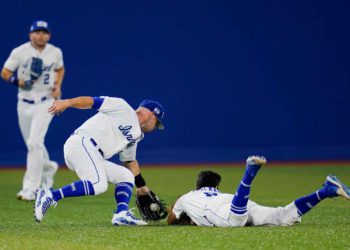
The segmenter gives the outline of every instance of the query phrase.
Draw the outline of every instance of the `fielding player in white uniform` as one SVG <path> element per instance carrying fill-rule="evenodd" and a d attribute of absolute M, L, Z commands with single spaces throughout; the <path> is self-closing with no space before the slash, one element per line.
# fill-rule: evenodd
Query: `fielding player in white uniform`
<path fill-rule="evenodd" d="M 59 114 L 69 107 L 84 109 L 92 108 L 100 111 L 89 119 L 74 132 L 64 145 L 64 154 L 66 163 L 69 169 L 76 172 L 80 180 L 55 190 L 39 189 L 34 209 L 36 221 L 40 222 L 49 207 L 56 206 L 57 202 L 64 198 L 76 196 L 98 195 L 106 191 L 108 186 L 108 182 L 115 184 L 115 196 L 117 207 L 112 220 L 112 225 L 146 225 L 147 223 L 135 217 L 129 212 L 128 208 L 135 181 L 138 195 L 147 194 L 149 190 L 141 174 L 136 157 L 136 150 L 138 142 L 143 139 L 144 133 L 151 132 L 156 128 L 163 129 L 162 119 L 164 114 L 163 106 L 156 101 L 144 100 L 136 111 L 125 101 L 121 98 L 103 97 L 79 97 L 71 99 L 56 101 L 48 111 L 53 114 Z M 124 163 L 124 167 L 106 160 L 118 153 L 120 161 Z"/>
<path fill-rule="evenodd" d="M 13 49 L 2 70 L 1 75 L 4 80 L 18 86 L 18 103 L 17 110 L 20 129 L 28 151 L 27 156 L 27 168 L 23 180 L 23 186 L 21 191 L 17 194 L 17 198 L 21 200 L 35 200 L 35 192 L 41 186 L 45 188 L 50 188 L 53 184 L 53 179 L 58 167 L 57 163 L 49 160 L 49 156 L 46 148 L 44 144 L 44 141 L 52 116 L 46 111 L 52 104 L 54 100 L 60 98 L 61 94 L 61 86 L 64 74 L 64 66 L 62 53 L 60 49 L 48 43 L 51 36 L 51 32 L 46 21 L 35 21 L 30 28 L 30 41 Z M 37 68 L 38 72 L 31 72 L 31 63 L 40 59 L 41 63 Z"/>
<path fill-rule="evenodd" d="M 335 176 L 327 176 L 326 180 L 323 186 L 312 194 L 299 198 L 286 206 L 277 208 L 261 206 L 254 202 L 249 200 L 250 189 L 252 182 L 260 168 L 266 164 L 265 158 L 256 156 L 252 156 L 247 159 L 246 171 L 239 185 L 235 194 L 228 194 L 222 193 L 217 189 L 221 180 L 221 176 L 215 172 L 209 171 L 203 171 L 199 173 L 197 180 L 197 189 L 182 196 L 175 202 L 168 217 L 168 224 L 172 225 L 177 224 L 189 224 L 201 226 L 234 227 L 270 225 L 281 226 L 289 226 L 301 222 L 301 217 L 324 199 L 340 196 L 350 199 L 350 188 L 341 183 Z"/>

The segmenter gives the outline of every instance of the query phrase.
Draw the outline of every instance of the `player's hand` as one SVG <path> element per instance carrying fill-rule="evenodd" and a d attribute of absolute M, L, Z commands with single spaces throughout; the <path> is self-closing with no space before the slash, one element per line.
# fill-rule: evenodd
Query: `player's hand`
<path fill-rule="evenodd" d="M 48 110 L 49 113 L 53 115 L 58 115 L 65 111 L 69 106 L 69 104 L 68 100 L 56 100 Z"/>
<path fill-rule="evenodd" d="M 142 186 L 144 187 L 137 188 L 136 191 L 137 196 L 146 195 L 150 194 L 150 189 L 146 186 Z"/>
<path fill-rule="evenodd" d="M 22 79 L 18 79 L 18 86 L 24 90 L 28 91 L 32 89 L 32 85 L 35 83 L 33 81 L 29 80 L 26 81 Z"/>
<path fill-rule="evenodd" d="M 60 87 L 54 86 L 52 90 L 51 96 L 55 99 L 57 100 L 61 98 L 62 94 L 61 89 Z"/>

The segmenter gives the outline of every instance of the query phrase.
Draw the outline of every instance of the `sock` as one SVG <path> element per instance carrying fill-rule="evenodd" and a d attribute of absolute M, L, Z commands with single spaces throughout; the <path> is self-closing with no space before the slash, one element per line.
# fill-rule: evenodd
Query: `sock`
<path fill-rule="evenodd" d="M 64 198 L 69 197 L 84 196 L 93 195 L 95 194 L 93 186 L 91 182 L 86 180 L 81 180 L 72 183 L 68 185 L 56 190 L 52 190 L 53 198 L 56 202 Z"/>
<path fill-rule="evenodd" d="M 299 216 L 301 216 L 308 212 L 314 207 L 321 201 L 328 197 L 327 191 L 324 187 L 320 189 L 311 194 L 300 198 L 294 201 L 294 203 L 296 206 L 297 207 Z"/>
<path fill-rule="evenodd" d="M 127 211 L 132 194 L 133 186 L 133 184 L 128 182 L 121 182 L 116 185 L 115 192 L 115 198 L 117 205 L 116 209 L 116 213 L 118 213 L 122 211 Z"/>
<path fill-rule="evenodd" d="M 246 169 L 245 173 L 242 179 L 242 182 L 246 184 L 247 185 L 251 185 L 251 184 L 253 180 L 257 174 L 260 168 L 261 167 L 256 167 L 252 168 L 253 167 Z"/>
<path fill-rule="evenodd" d="M 232 201 L 231 207 L 231 211 L 236 214 L 245 214 L 247 211 L 247 204 L 249 197 L 250 191 L 250 187 L 252 186 L 245 184 L 242 180 L 239 186 L 238 185 L 237 191 Z"/>
<path fill-rule="evenodd" d="M 231 207 L 231 211 L 236 214 L 245 214 L 247 211 L 247 203 L 249 198 L 250 192 L 251 184 L 257 173 L 260 168 L 256 167 L 258 168 L 249 168 L 246 170 L 241 182 L 238 187 L 235 195 L 232 201 Z"/>

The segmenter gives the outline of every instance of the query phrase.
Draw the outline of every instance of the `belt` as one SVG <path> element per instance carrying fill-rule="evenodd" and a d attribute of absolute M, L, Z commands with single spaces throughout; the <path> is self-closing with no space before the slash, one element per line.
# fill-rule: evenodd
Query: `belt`
<path fill-rule="evenodd" d="M 42 98 L 38 100 L 34 100 L 26 99 L 25 98 L 21 99 L 22 101 L 27 103 L 30 104 L 34 104 L 42 102 L 48 99 L 45 95 L 43 98 L 42 96 Z"/>
<path fill-rule="evenodd" d="M 100 153 L 102 157 L 104 157 L 104 153 L 101 148 L 99 148 L 97 144 L 93 138 L 90 138 L 90 142 L 97 148 L 98 148 L 98 152 Z"/>

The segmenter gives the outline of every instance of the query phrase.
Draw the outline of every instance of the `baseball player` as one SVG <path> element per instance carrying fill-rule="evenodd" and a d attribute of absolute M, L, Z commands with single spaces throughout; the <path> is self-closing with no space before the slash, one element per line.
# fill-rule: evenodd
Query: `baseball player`
<path fill-rule="evenodd" d="M 53 178 L 58 168 L 57 163 L 50 160 L 44 141 L 52 116 L 46 111 L 52 104 L 54 100 L 60 98 L 61 94 L 61 86 L 64 75 L 64 68 L 62 52 L 60 49 L 48 43 L 51 36 L 51 31 L 46 21 L 36 21 L 31 25 L 29 35 L 30 41 L 21 45 L 13 50 L 5 63 L 1 73 L 2 78 L 6 81 L 18 87 L 18 103 L 17 108 L 19 124 L 22 135 L 27 148 L 27 166 L 23 181 L 23 188 L 18 192 L 17 197 L 20 200 L 30 201 L 35 200 L 35 192 L 40 186 L 44 188 L 50 188 L 53 184 Z"/>
<path fill-rule="evenodd" d="M 64 153 L 65 161 L 69 169 L 76 172 L 80 180 L 55 190 L 43 189 L 38 189 L 34 210 L 36 222 L 41 222 L 48 209 L 52 206 L 56 206 L 57 202 L 65 198 L 78 196 L 99 195 L 107 190 L 108 182 L 115 184 L 115 198 L 117 205 L 112 221 L 112 225 L 147 225 L 145 221 L 135 217 L 129 212 L 128 208 L 134 184 L 137 186 L 137 195 L 146 195 L 150 192 L 141 174 L 139 165 L 136 159 L 136 151 L 138 142 L 143 139 L 145 133 L 152 132 L 155 128 L 164 129 L 162 121 L 164 114 L 163 106 L 158 102 L 150 100 L 143 100 L 136 111 L 122 98 L 106 97 L 78 97 L 76 98 L 56 101 L 49 109 L 50 114 L 60 114 L 66 109 L 72 107 L 80 109 L 87 109 L 92 108 L 98 110 L 98 113 L 89 119 L 77 129 L 67 140 L 64 146 Z M 120 161 L 124 163 L 124 167 L 106 160 L 118 153 Z"/>
<path fill-rule="evenodd" d="M 198 174 L 196 189 L 180 197 L 172 207 L 168 217 L 168 224 L 191 224 L 201 226 L 234 227 L 241 227 L 249 225 L 258 226 L 264 225 L 289 226 L 301 222 L 301 217 L 324 199 L 340 196 L 350 200 L 350 188 L 341 183 L 335 176 L 327 176 L 326 180 L 323 186 L 311 194 L 297 199 L 285 207 L 277 207 L 277 208 L 261 206 L 249 199 L 251 185 L 260 168 L 266 164 L 265 158 L 256 156 L 250 156 L 246 162 L 246 171 L 234 195 L 222 193 L 217 189 L 221 180 L 220 174 L 210 171 L 203 171 Z"/>

